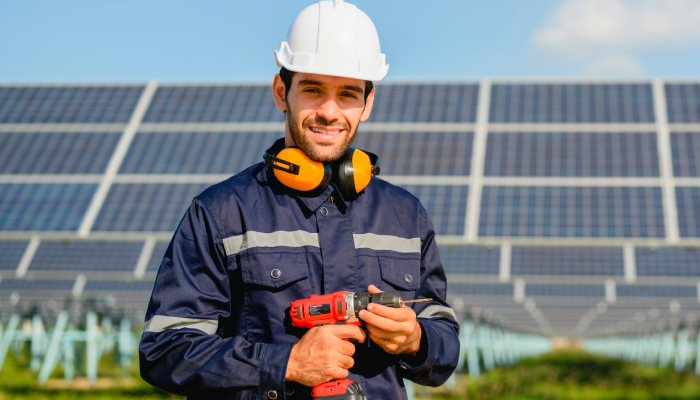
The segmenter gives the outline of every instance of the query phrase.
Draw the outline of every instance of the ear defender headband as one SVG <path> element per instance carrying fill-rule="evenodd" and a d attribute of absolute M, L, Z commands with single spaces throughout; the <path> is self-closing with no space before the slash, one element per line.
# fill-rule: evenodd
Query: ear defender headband
<path fill-rule="evenodd" d="M 301 195 L 313 197 L 322 194 L 331 182 L 333 171 L 330 164 L 311 160 L 299 147 L 290 147 L 284 148 L 284 139 L 279 139 L 270 148 L 266 150 L 263 156 L 264 163 L 272 169 L 277 180 L 284 185 L 294 190 Z M 344 197 L 354 197 L 359 193 L 369 184 L 371 177 L 379 174 L 378 155 L 350 147 L 346 153 L 337 162 L 335 167 L 339 190 Z"/>

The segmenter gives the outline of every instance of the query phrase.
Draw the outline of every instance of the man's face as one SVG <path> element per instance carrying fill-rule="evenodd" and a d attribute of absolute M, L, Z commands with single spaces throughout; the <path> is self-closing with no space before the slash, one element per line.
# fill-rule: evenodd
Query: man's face
<path fill-rule="evenodd" d="M 324 162 L 331 162 L 340 158 L 352 144 L 360 121 L 365 121 L 370 114 L 374 96 L 373 90 L 365 103 L 364 96 L 365 82 L 361 80 L 313 74 L 295 73 L 289 92 L 285 100 L 285 86 L 278 74 L 273 84 L 273 90 L 277 107 L 286 113 L 287 127 L 285 137 L 286 146 L 296 145 L 313 160 Z"/>

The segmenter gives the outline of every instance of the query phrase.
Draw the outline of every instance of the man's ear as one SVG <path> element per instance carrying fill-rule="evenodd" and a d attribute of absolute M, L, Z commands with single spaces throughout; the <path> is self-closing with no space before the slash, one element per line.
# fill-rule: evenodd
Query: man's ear
<path fill-rule="evenodd" d="M 286 87 L 279 74 L 276 74 L 272 86 L 272 90 L 276 106 L 279 110 L 284 112 L 287 110 L 286 95 Z"/>
<path fill-rule="evenodd" d="M 367 95 L 366 103 L 361 116 L 360 121 L 364 122 L 368 119 L 371 113 L 372 108 L 374 99 L 375 89 L 376 88 L 372 88 L 372 89 L 368 96 Z"/>

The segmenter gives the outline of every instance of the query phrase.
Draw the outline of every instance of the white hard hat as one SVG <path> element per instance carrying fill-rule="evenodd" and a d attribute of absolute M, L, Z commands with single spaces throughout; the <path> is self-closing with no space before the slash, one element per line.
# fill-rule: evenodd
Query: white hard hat
<path fill-rule="evenodd" d="M 385 62 L 385 55 L 381 53 L 379 38 L 375 26 L 367 15 L 354 5 L 338 0 L 320 2 L 307 7 L 298 14 L 288 32 L 286 41 L 281 42 L 279 50 L 274 52 L 277 66 L 291 71 L 335 76 L 374 81 L 379 81 L 387 74 L 388 66 Z"/>

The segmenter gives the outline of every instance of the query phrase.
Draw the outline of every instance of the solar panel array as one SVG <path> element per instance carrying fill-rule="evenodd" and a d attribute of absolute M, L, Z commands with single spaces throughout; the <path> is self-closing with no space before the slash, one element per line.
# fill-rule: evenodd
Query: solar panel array
<path fill-rule="evenodd" d="M 700 83 L 690 82 L 502 82 L 485 80 L 481 82 L 378 84 L 371 118 L 361 125 L 354 146 L 379 154 L 383 178 L 417 195 L 431 215 L 448 281 L 448 296 L 461 319 L 470 315 L 512 329 L 548 335 L 584 337 L 646 329 L 700 310 L 700 147 Z M 57 309 L 80 303 L 106 304 L 142 323 L 150 291 L 168 243 L 190 201 L 202 190 L 260 161 L 260 155 L 284 130 L 284 116 L 274 105 L 269 85 L 149 85 L 0 86 L 0 317 L 33 309 Z"/>

